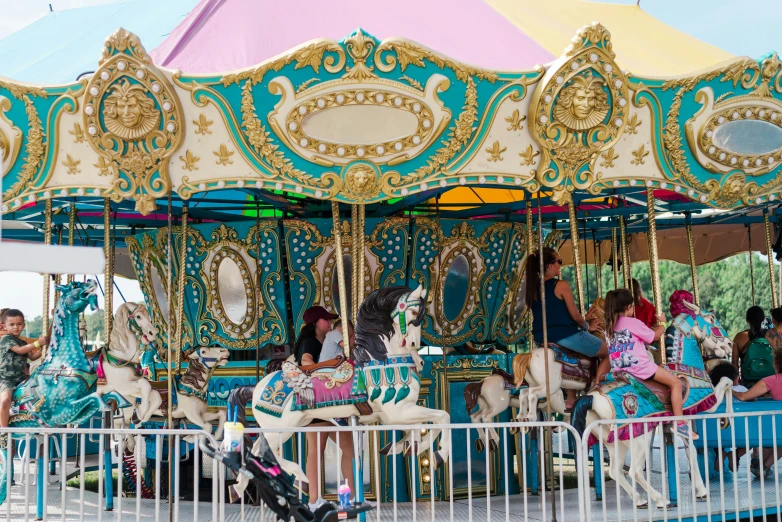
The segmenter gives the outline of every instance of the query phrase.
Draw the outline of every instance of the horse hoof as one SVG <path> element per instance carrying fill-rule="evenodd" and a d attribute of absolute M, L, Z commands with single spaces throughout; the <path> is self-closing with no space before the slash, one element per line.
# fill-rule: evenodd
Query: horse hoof
<path fill-rule="evenodd" d="M 388 444 L 380 450 L 380 454 L 384 455 L 384 456 L 389 454 L 392 448 L 393 444 L 390 443 Z"/>
<path fill-rule="evenodd" d="M 644 502 L 641 504 L 636 505 L 636 508 L 639 509 L 648 509 L 649 507 L 648 502 Z"/>
<path fill-rule="evenodd" d="M 704 494 L 704 495 L 696 497 L 696 499 L 699 503 L 700 502 L 708 501 L 708 494 Z"/>
<path fill-rule="evenodd" d="M 497 451 L 498 449 L 498 445 L 496 441 L 492 439 L 492 440 L 489 441 L 489 449 L 490 453 L 493 453 Z"/>
<path fill-rule="evenodd" d="M 520 429 L 517 427 L 511 427 L 508 432 L 510 433 L 508 434 L 514 436 L 519 433 Z"/>
<path fill-rule="evenodd" d="M 478 438 L 475 442 L 476 448 L 476 450 L 479 454 L 483 452 L 485 448 L 485 444 L 483 440 Z"/>
<path fill-rule="evenodd" d="M 132 416 L 131 421 L 135 426 L 139 426 L 141 423 L 140 419 L 137 414 L 138 413 L 134 411 L 134 412 Z"/>

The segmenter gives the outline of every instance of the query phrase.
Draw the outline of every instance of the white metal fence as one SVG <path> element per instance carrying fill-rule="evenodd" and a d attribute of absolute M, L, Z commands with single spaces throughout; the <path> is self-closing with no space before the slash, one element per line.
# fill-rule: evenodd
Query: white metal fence
<path fill-rule="evenodd" d="M 336 487 L 345 477 L 338 449 L 346 436 L 358 443 L 363 491 L 375 508 L 363 517 L 368 521 L 509 521 L 621 521 L 766 519 L 782 513 L 780 488 L 782 448 L 776 448 L 782 410 L 685 417 L 700 434 L 700 440 L 686 447 L 663 426 L 644 426 L 644 421 L 629 421 L 638 426 L 622 444 L 608 443 L 623 433 L 615 422 L 601 421 L 589 425 L 581 436 L 569 424 L 558 422 L 447 425 L 334 427 L 322 426 L 299 429 L 283 447 L 282 456 L 306 470 L 307 439 L 325 449 L 315 463 L 316 491 L 330 501 L 336 498 Z M 197 439 L 210 436 L 189 430 L 130 430 L 41 429 L 12 431 L 16 439 L 13 466 L 6 466 L 7 500 L 0 508 L 0 520 L 168 520 L 275 520 L 275 514 L 259 503 L 253 483 L 237 503 L 228 503 L 227 488 L 234 483 L 235 475 L 200 451 Z M 432 450 L 437 450 L 442 432 L 450 433 L 453 444 L 445 450 L 449 462 L 435 469 Z M 389 443 L 408 454 L 393 456 L 379 453 Z M 760 469 L 751 462 L 753 451 L 760 455 Z M 263 430 L 270 441 L 281 431 Z M 689 472 L 692 461 L 698 464 L 697 476 Z M 727 459 L 717 458 L 727 450 L 734 450 Z M 116 479 L 107 481 L 107 472 L 112 469 Z M 255 438 L 259 430 L 249 430 L 247 434 Z M 625 444 L 635 447 L 623 455 Z M 763 457 L 770 468 L 763 472 Z"/>

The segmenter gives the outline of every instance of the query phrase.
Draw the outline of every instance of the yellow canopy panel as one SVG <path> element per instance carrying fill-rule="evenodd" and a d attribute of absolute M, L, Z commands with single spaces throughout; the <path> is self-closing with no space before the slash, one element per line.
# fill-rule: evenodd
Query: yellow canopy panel
<path fill-rule="evenodd" d="M 677 30 L 648 14 L 636 5 L 610 4 L 573 0 L 484 0 L 556 57 L 560 55 L 578 29 L 595 21 L 611 28 L 611 36 L 617 63 L 623 68 L 638 76 L 669 76 L 686 75 L 732 58 L 731 54 Z"/>

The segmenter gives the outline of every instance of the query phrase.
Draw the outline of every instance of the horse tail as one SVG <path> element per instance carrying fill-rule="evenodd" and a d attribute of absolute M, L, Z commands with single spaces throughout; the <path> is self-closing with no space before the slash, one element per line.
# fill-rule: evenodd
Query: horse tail
<path fill-rule="evenodd" d="M 246 386 L 238 387 L 231 391 L 228 398 L 228 405 L 229 411 L 235 411 L 238 413 L 236 421 L 242 424 L 246 429 L 248 425 L 246 418 L 246 411 L 245 411 L 247 403 L 251 401 L 255 386 Z"/>
<path fill-rule="evenodd" d="M 593 405 L 593 396 L 588 394 L 579 398 L 574 404 L 571 419 L 571 424 L 578 433 L 582 437 L 586 428 L 586 417 L 588 410 L 592 409 Z"/>
<path fill-rule="evenodd" d="M 287 359 L 278 358 L 280 359 L 273 359 L 268 362 L 265 368 L 265 375 L 269 375 L 274 372 L 281 370 L 283 364 Z"/>
<path fill-rule="evenodd" d="M 531 363 L 532 357 L 532 353 L 525 354 L 519 354 L 515 356 L 512 363 L 515 380 L 515 386 L 518 388 L 523 382 L 527 371 Z"/>
<path fill-rule="evenodd" d="M 466 410 L 468 415 L 470 415 L 477 404 L 480 396 L 483 383 L 483 381 L 475 383 L 468 383 L 465 388 L 464 394 Z"/>

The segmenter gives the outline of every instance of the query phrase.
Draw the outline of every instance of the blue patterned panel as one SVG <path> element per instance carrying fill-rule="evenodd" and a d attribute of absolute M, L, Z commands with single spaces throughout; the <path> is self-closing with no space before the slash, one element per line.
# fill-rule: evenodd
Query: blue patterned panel
<path fill-rule="evenodd" d="M 326 219 L 312 219 L 307 221 L 299 220 L 283 220 L 285 248 L 287 253 L 287 260 L 294 330 L 291 336 L 291 341 L 296 338 L 303 325 L 302 317 L 305 310 L 312 306 L 320 304 L 330 311 L 337 312 L 333 295 L 325 296 L 324 285 L 329 285 L 328 291 L 331 295 L 330 281 L 326 282 L 324 276 L 327 271 L 333 277 L 335 262 L 333 254 L 334 248 L 331 230 L 333 221 Z"/>
<path fill-rule="evenodd" d="M 490 313 L 492 319 L 491 334 L 491 339 L 499 341 L 507 345 L 518 343 L 523 339 L 526 333 L 526 326 L 522 321 L 525 308 L 523 294 L 523 266 L 527 253 L 527 235 L 525 226 L 518 224 L 514 224 L 513 228 L 507 232 L 508 237 L 506 241 L 509 246 L 505 253 L 497 291 L 498 297 L 495 301 Z"/>
<path fill-rule="evenodd" d="M 408 244 L 410 240 L 410 220 L 406 218 L 390 218 L 386 219 L 366 219 L 366 232 L 368 236 L 366 244 L 367 255 L 371 263 L 377 263 L 377 268 L 375 276 L 372 280 L 373 285 L 372 289 L 382 288 L 390 286 L 408 286 Z"/>
<path fill-rule="evenodd" d="M 185 282 L 186 316 L 194 331 L 193 345 L 215 344 L 231 349 L 254 349 L 270 343 L 283 344 L 287 337 L 285 297 L 277 221 L 265 221 L 257 225 L 252 222 L 225 224 L 206 224 L 189 227 L 185 264 Z"/>

